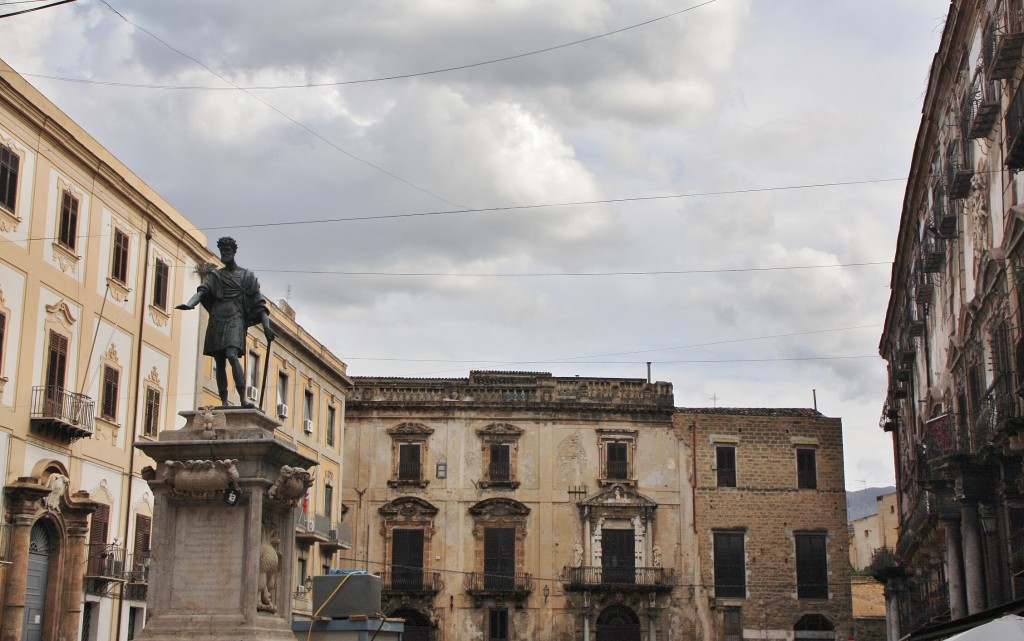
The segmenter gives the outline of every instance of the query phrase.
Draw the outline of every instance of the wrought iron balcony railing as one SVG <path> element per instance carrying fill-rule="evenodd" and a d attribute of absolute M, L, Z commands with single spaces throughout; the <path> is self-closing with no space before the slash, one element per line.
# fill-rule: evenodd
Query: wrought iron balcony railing
<path fill-rule="evenodd" d="M 83 394 L 78 394 L 57 386 L 33 386 L 30 418 L 33 428 L 53 437 L 69 442 L 85 437 L 91 436 L 94 432 L 94 413 L 95 403 L 91 398 Z"/>
<path fill-rule="evenodd" d="M 1022 47 L 1024 47 L 1024 9 L 1020 0 L 1006 0 L 1005 10 L 1001 16 L 997 16 L 990 23 L 983 34 L 982 45 L 982 59 L 988 77 L 992 79 L 1005 79 L 1012 78 L 1022 55 Z"/>
<path fill-rule="evenodd" d="M 533 579 L 531 573 L 490 573 L 474 572 L 466 575 L 464 582 L 464 590 L 471 595 L 515 595 L 524 596 L 533 591 Z"/>
<path fill-rule="evenodd" d="M 1004 162 L 1009 169 L 1024 169 L 1024 83 L 1019 83 L 1011 101 L 1005 116 L 1006 140 L 1006 154 Z"/>
<path fill-rule="evenodd" d="M 90 544 L 85 577 L 90 578 L 122 581 L 126 576 L 126 552 L 123 547 L 111 544 Z"/>
<path fill-rule="evenodd" d="M 915 578 L 907 581 L 904 587 L 900 592 L 898 598 L 898 606 L 901 631 L 910 632 L 929 624 L 947 621 L 949 617 L 949 605 L 947 587 L 946 583 L 935 580 Z"/>
<path fill-rule="evenodd" d="M 612 479 L 628 479 L 628 461 L 607 461 L 606 470 L 607 478 Z"/>
<path fill-rule="evenodd" d="M 674 572 L 670 569 L 659 567 L 642 567 L 610 568 L 595 566 L 568 566 L 563 568 L 560 580 L 568 590 L 582 591 L 593 590 L 614 590 L 633 589 L 644 591 L 671 589 L 674 584 Z"/>
<path fill-rule="evenodd" d="M 966 140 L 988 137 L 999 114 L 1000 102 L 1000 94 L 998 82 L 988 77 L 983 66 L 979 65 L 976 71 L 969 89 L 964 97 L 961 109 L 961 116 L 964 120 L 962 126 Z"/>
<path fill-rule="evenodd" d="M 426 571 L 421 568 L 405 568 L 393 567 L 381 573 L 381 590 L 386 593 L 396 593 L 435 594 L 440 592 L 445 588 L 439 572 Z"/>

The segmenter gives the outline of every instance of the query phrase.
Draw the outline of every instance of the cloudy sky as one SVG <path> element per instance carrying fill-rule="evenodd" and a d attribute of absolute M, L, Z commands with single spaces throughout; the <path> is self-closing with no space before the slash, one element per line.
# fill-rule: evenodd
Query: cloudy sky
<path fill-rule="evenodd" d="M 900 208 L 929 67 L 949 4 L 937 0 L 421 0 L 308 0 L 297 2 L 254 0 L 82 0 L 0 21 L 0 55 L 208 235 L 233 235 L 240 243 L 239 262 L 258 271 L 267 296 L 290 299 L 300 322 L 348 364 L 351 375 L 467 376 L 470 369 L 518 369 L 587 376 L 643 377 L 651 360 L 654 379 L 673 382 L 678 406 L 813 407 L 844 420 L 847 488 L 892 484 L 892 443 L 877 425 L 886 389 L 884 364 L 877 356 Z M 39 4 L 0 2 L 5 13 Z"/>

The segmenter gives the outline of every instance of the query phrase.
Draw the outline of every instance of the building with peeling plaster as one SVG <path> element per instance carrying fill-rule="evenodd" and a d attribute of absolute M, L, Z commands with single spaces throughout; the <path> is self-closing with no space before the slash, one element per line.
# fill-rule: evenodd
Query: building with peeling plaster
<path fill-rule="evenodd" d="M 352 548 L 342 555 L 343 567 L 381 574 L 385 613 L 406 618 L 406 640 L 653 640 L 772 638 L 845 639 L 852 630 L 842 465 L 841 424 L 810 410 L 676 410 L 671 384 L 637 379 L 555 377 L 548 373 L 473 371 L 468 378 L 428 379 L 357 377 L 346 410 L 344 477 L 345 522 L 353 529 Z M 732 459 L 716 459 L 721 444 L 733 447 Z M 728 473 L 730 460 L 733 485 L 717 485 Z"/>

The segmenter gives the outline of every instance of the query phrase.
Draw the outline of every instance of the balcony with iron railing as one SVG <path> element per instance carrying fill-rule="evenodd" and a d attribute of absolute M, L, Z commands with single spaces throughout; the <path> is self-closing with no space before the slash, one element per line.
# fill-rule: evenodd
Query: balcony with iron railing
<path fill-rule="evenodd" d="M 150 553 L 145 553 L 126 554 L 126 567 L 124 591 L 125 598 L 130 600 L 143 601 L 147 599 L 148 578 L 150 563 Z"/>
<path fill-rule="evenodd" d="M 1008 168 L 1016 170 L 1024 168 L 1024 82 L 1018 84 L 1010 103 L 1005 116 L 1006 142 L 1006 152 L 1004 163 Z"/>
<path fill-rule="evenodd" d="M 904 631 L 913 631 L 928 625 L 949 621 L 949 605 L 947 587 L 945 582 L 932 579 L 915 578 L 907 579 L 898 592 L 898 610 L 900 629 Z"/>
<path fill-rule="evenodd" d="M 486 596 L 524 598 L 533 591 L 533 581 L 532 574 L 519 572 L 513 573 L 492 573 L 474 572 L 466 575 L 463 586 L 467 594 L 476 597 L 485 597 Z"/>
<path fill-rule="evenodd" d="M 629 479 L 629 472 L 628 461 L 616 460 L 610 460 L 606 462 L 606 478 L 609 480 L 625 480 Z"/>
<path fill-rule="evenodd" d="M 113 584 L 126 582 L 126 551 L 123 547 L 113 544 L 89 544 L 88 549 L 84 586 L 87 592 L 95 594 L 107 594 Z"/>
<path fill-rule="evenodd" d="M 1024 8 L 1019 0 L 1007 0 L 998 15 L 993 16 L 983 33 L 982 42 L 982 60 L 989 79 L 1008 79 L 1013 77 L 1024 50 Z"/>
<path fill-rule="evenodd" d="M 567 591 L 613 592 L 618 591 L 663 592 L 671 591 L 675 583 L 673 570 L 661 567 L 629 567 L 621 568 L 590 566 L 568 566 L 563 568 L 560 579 Z"/>
<path fill-rule="evenodd" d="M 962 126 L 966 140 L 988 137 L 999 115 L 1000 103 L 1000 94 L 998 82 L 988 77 L 983 67 L 979 66 L 973 78 L 972 83 L 962 102 L 961 116 L 964 120 Z"/>
<path fill-rule="evenodd" d="M 927 233 L 922 240 L 921 257 L 921 271 L 925 273 L 936 273 L 941 272 L 945 263 L 946 253 L 946 249 L 944 241 L 931 233 Z"/>
<path fill-rule="evenodd" d="M 974 171 L 970 151 L 969 141 L 965 140 L 961 150 L 961 141 L 955 141 L 952 152 L 947 160 L 944 177 L 947 197 L 949 201 L 966 198 L 969 194 Z M 940 224 L 939 232 L 944 238 L 955 234 L 956 218 L 948 224 L 953 227 L 951 233 L 947 233 Z M 944 221 L 951 217 L 947 201 L 946 212 L 936 212 L 943 217 L 939 220 Z"/>
<path fill-rule="evenodd" d="M 955 196 L 951 193 L 936 191 L 933 195 L 929 236 L 937 241 L 944 241 L 956 238 L 960 223 L 961 215 L 964 207 L 959 198 L 966 196 L 966 192 L 961 196 Z M 957 170 L 950 168 L 947 175 L 955 173 Z M 968 188 L 970 183 L 970 175 L 967 179 Z"/>
<path fill-rule="evenodd" d="M 89 437 L 94 433 L 94 401 L 86 395 L 75 393 L 58 386 L 38 386 L 32 388 L 30 419 L 31 428 L 36 433 L 68 443 L 72 442 L 80 438 Z"/>
<path fill-rule="evenodd" d="M 426 571 L 422 568 L 393 566 L 381 573 L 381 590 L 384 595 L 415 595 L 424 596 L 436 594 L 442 591 L 444 587 L 440 572 Z"/>
<path fill-rule="evenodd" d="M 330 540 L 329 535 L 331 523 L 329 518 L 320 513 L 309 514 L 296 510 L 295 517 L 296 537 L 296 541 L 307 543 L 318 542 L 322 543 Z"/>

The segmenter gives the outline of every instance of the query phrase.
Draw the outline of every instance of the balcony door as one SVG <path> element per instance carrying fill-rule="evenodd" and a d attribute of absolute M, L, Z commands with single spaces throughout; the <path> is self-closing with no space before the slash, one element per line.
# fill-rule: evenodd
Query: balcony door
<path fill-rule="evenodd" d="M 68 338 L 52 330 L 49 333 L 47 356 L 46 381 L 46 416 L 63 416 L 62 409 L 63 395 L 66 379 L 66 373 L 68 354 Z"/>
<path fill-rule="evenodd" d="M 602 583 L 629 584 L 635 583 L 635 539 L 633 530 L 615 529 L 603 529 L 602 534 Z"/>
<path fill-rule="evenodd" d="M 419 590 L 423 589 L 424 537 L 423 529 L 394 529 L 392 533 L 392 585 L 394 590 Z"/>
<path fill-rule="evenodd" d="M 484 534 L 484 587 L 488 590 L 511 591 L 514 587 L 515 563 L 515 528 L 486 528 Z"/>

